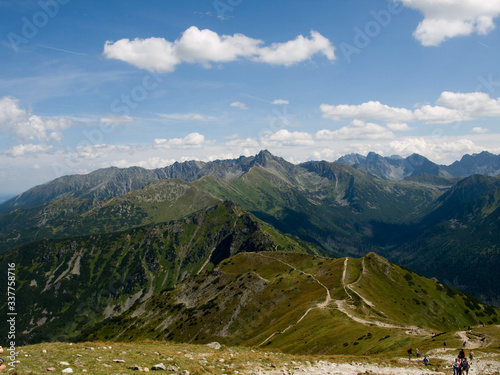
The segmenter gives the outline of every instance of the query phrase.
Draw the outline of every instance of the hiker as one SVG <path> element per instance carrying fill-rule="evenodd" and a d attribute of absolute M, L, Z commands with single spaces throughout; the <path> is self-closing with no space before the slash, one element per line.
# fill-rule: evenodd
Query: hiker
<path fill-rule="evenodd" d="M 418 347 L 416 350 L 416 358 L 419 358 L 420 357 L 420 353 Z"/>
<path fill-rule="evenodd" d="M 465 353 L 463 349 L 461 349 L 458 356 L 459 359 L 464 359 L 465 357 Z"/>
<path fill-rule="evenodd" d="M 465 349 L 466 344 L 466 340 L 464 340 L 463 342 L 463 346 Z"/>
<path fill-rule="evenodd" d="M 409 351 L 408 352 L 409 360 L 411 360 L 412 354 L 412 348 L 411 348 L 407 350 Z"/>
<path fill-rule="evenodd" d="M 458 358 L 459 357 L 455 358 L 453 362 L 452 363 L 453 371 L 453 375 L 458 375 L 458 369 L 460 365 L 460 362 Z"/>
<path fill-rule="evenodd" d="M 457 358 L 457 362 L 458 360 L 457 367 L 457 375 L 462 375 L 462 361 L 458 356 Z"/>
<path fill-rule="evenodd" d="M 474 354 L 472 350 L 471 350 L 469 354 L 469 361 L 472 361 L 474 357 Z"/>
<path fill-rule="evenodd" d="M 470 366 L 470 365 L 466 358 L 465 357 L 462 361 L 462 375 L 468 375 L 469 370 Z"/>
<path fill-rule="evenodd" d="M 443 341 L 443 349 L 447 350 L 446 349 L 446 345 L 447 346 L 445 341 L 444 343 Z"/>
<path fill-rule="evenodd" d="M 429 362 L 429 360 L 427 356 L 425 354 L 423 361 L 425 366 L 428 366 Z"/>

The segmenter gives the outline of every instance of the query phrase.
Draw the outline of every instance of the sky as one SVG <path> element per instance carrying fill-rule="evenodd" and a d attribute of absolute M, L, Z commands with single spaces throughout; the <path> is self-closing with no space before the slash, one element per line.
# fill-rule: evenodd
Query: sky
<path fill-rule="evenodd" d="M 448 165 L 465 155 L 485 151 L 500 154 L 500 0 L 270 0 L 150 0 L 144 1 L 121 0 L 0 0 L 0 194 L 16 194 L 63 175 L 88 173 L 99 168 L 139 166 L 146 168 L 160 168 L 178 161 L 223 159 L 255 154 L 264 148 L 294 163 L 315 160 L 334 161 L 346 154 L 376 152 L 384 156 L 420 154 L 437 163 Z"/>

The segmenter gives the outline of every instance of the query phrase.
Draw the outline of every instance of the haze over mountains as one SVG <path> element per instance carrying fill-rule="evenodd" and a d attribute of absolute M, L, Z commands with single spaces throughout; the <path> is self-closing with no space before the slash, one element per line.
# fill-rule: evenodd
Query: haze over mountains
<path fill-rule="evenodd" d="M 20 287 L 17 292 L 23 311 L 18 320 L 26 342 L 76 337 L 84 330 L 89 338 L 109 339 L 117 337 L 194 339 L 200 341 L 218 339 L 233 343 L 253 344 L 276 330 L 283 330 L 308 309 L 321 304 L 310 316 L 315 317 L 328 307 L 362 325 L 374 320 L 397 326 L 404 321 L 402 310 L 415 309 L 431 320 L 418 323 L 420 329 L 451 329 L 457 325 L 495 322 L 497 312 L 483 303 L 500 305 L 500 287 L 497 274 L 500 264 L 500 197 L 499 156 L 486 153 L 465 156 L 449 167 L 437 165 L 417 154 L 407 158 L 349 155 L 340 162 L 315 161 L 294 165 L 263 150 L 256 156 L 210 162 L 189 161 L 154 170 L 108 168 L 85 175 L 66 176 L 33 188 L 0 206 L 0 277 L 4 277 L 7 263 L 17 263 Z M 291 299 L 302 286 L 311 293 L 281 325 L 262 326 L 243 331 L 239 328 L 248 316 L 244 308 L 255 307 L 282 290 L 289 290 Z M 362 257 L 373 252 L 379 254 L 347 262 L 360 266 L 370 260 L 372 276 L 363 275 L 381 288 L 359 291 L 362 297 L 345 300 L 350 295 L 342 275 L 344 257 Z M 254 255 L 231 257 L 241 253 L 263 252 L 284 252 L 280 264 L 295 264 L 275 274 Z M 227 313 L 227 325 L 211 328 L 203 335 L 187 337 L 186 325 L 199 332 L 203 314 Z M 391 291 L 388 285 L 390 278 L 406 280 L 398 290 L 404 290 L 404 300 L 386 306 Z M 482 301 L 464 295 L 454 311 L 447 311 L 447 298 L 463 294 L 452 287 L 458 287 Z M 380 255 L 436 280 L 432 281 L 390 265 Z M 324 274 L 331 274 L 330 301 L 316 296 L 327 284 Z M 235 306 L 213 299 L 221 293 L 234 296 Z M 154 317 L 178 313 L 180 317 L 163 324 Z M 268 305 L 262 314 L 271 317 L 279 311 Z M 321 267 L 319 256 L 338 258 Z M 428 312 L 429 296 L 440 305 Z M 308 253 L 308 258 L 295 259 L 290 253 Z M 360 276 L 354 266 L 351 271 L 353 284 Z M 118 328 L 126 323 L 130 329 L 122 334 Z M 346 291 L 333 298 L 335 287 Z M 458 321 L 447 321 L 443 316 L 456 316 Z M 249 270 L 239 270 L 241 259 Z M 277 340 L 274 344 L 281 348 L 285 341 Z M 310 291 L 311 282 L 320 288 Z M 391 268 L 395 274 L 383 274 Z M 225 276 L 223 284 L 217 272 Z M 395 338 L 394 345 L 405 337 Z M 367 332 L 358 327 L 356 333 Z"/>

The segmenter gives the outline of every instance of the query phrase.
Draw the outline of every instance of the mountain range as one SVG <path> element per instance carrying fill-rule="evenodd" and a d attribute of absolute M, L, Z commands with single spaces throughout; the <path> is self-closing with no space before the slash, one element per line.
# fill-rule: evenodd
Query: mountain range
<path fill-rule="evenodd" d="M 500 175 L 500 155 L 495 155 L 484 151 L 478 154 L 468 155 L 463 156 L 460 161 L 456 161 L 450 165 L 439 165 L 418 154 L 413 154 L 405 158 L 397 155 L 389 157 L 384 157 L 373 152 L 371 152 L 366 156 L 358 154 L 351 154 L 343 156 L 336 161 L 345 163 L 357 169 L 361 169 L 376 176 L 390 180 L 399 180 L 424 173 L 445 177 L 465 177 L 476 174 L 492 176 L 496 176 Z"/>
<path fill-rule="evenodd" d="M 500 305 L 500 286 L 496 275 L 500 264 L 499 240 L 500 198 L 499 156 L 486 153 L 465 156 L 445 169 L 416 154 L 407 158 L 349 155 L 337 162 L 315 161 L 295 165 L 264 150 L 255 156 L 210 162 L 189 161 L 154 170 L 108 168 L 85 175 L 66 176 L 33 188 L 0 206 L 0 277 L 6 277 L 7 263 L 16 263 L 18 276 L 19 324 L 24 343 L 73 338 L 108 339 L 136 339 L 215 340 L 250 345 L 291 325 L 311 308 L 311 316 L 342 316 L 341 320 L 324 324 L 360 324 L 353 332 L 367 334 L 368 320 L 394 326 L 417 326 L 422 330 L 446 330 L 469 324 L 497 322 L 499 312 L 486 304 Z M 292 312 L 279 323 L 269 324 L 283 309 L 267 305 L 265 301 L 281 300 L 281 294 Z M 264 324 L 241 328 L 251 316 L 249 308 L 260 308 Z M 225 315 L 224 326 L 206 327 L 205 317 L 218 313 Z M 399 345 L 407 336 L 380 331 L 380 338 L 391 335 L 391 345 Z M 346 336 L 348 346 L 367 349 L 364 342 Z M 279 334 L 273 345 L 284 349 L 287 335 Z M 317 298 L 326 284 L 330 301 Z M 270 261 L 288 265 L 278 273 L 278 267 L 269 268 Z M 412 309 L 426 319 L 412 315 L 410 325 L 406 313 Z M 402 299 L 390 302 L 396 287 Z M 234 297 L 237 305 L 215 296 Z M 424 275 L 392 264 L 379 255 Z M 310 339 L 321 347 L 322 335 Z M 351 271 L 353 275 L 349 288 L 345 285 Z M 343 348 L 327 349 L 341 353 Z M 474 296 L 464 295 L 456 287 Z M 331 281 L 322 278 L 330 273 Z"/>

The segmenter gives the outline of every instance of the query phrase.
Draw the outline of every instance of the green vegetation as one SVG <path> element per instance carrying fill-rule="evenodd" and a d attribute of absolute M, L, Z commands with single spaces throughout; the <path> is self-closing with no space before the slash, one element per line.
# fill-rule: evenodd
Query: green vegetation
<path fill-rule="evenodd" d="M 91 340 L 135 341 L 140 340 L 171 340 L 181 342 L 205 343 L 216 341 L 229 345 L 246 345 L 277 349 L 291 353 L 332 354 L 373 354 L 392 351 L 415 342 L 422 342 L 432 337 L 431 333 L 454 331 L 464 326 L 472 326 L 482 323 L 488 312 L 488 319 L 498 318 L 500 311 L 476 302 L 476 310 L 467 310 L 474 300 L 460 292 L 450 296 L 440 284 L 395 265 L 372 253 L 361 259 L 329 259 L 300 253 L 241 253 L 224 261 L 215 269 L 190 278 L 172 290 L 163 292 L 136 306 L 118 318 L 104 323 L 95 329 L 84 334 L 80 339 Z M 332 298 L 327 300 L 327 288 Z M 408 280 L 411 275 L 412 285 Z"/>
<path fill-rule="evenodd" d="M 228 257 L 242 251 L 270 251 L 281 250 L 318 253 L 318 249 L 311 245 L 302 246 L 296 239 L 281 234 L 266 224 L 262 223 L 229 200 L 178 220 L 134 229 L 128 231 L 58 240 L 46 240 L 29 244 L 0 255 L 0 277 L 6 279 L 7 263 L 15 263 L 18 287 L 16 293 L 17 300 L 19 341 L 34 342 L 69 338 L 105 319 L 116 316 L 128 310 L 134 305 L 180 283 L 188 277 L 204 270 L 209 270 Z M 6 299 L 0 305 L 1 309 L 6 309 Z M 6 322 L 0 322 L 0 328 L 6 328 Z"/>

